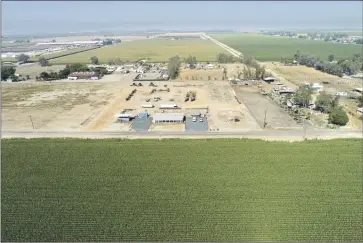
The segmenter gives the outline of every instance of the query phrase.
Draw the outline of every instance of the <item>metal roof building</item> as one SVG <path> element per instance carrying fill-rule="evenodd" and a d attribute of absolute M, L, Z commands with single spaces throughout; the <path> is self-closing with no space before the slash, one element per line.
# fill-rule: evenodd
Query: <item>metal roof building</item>
<path fill-rule="evenodd" d="M 155 113 L 153 117 L 153 123 L 182 123 L 184 120 L 184 114 L 182 113 Z"/>

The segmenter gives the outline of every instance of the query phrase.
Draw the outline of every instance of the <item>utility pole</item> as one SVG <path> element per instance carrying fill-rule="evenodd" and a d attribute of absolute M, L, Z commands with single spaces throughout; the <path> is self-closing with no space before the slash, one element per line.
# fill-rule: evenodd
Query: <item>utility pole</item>
<path fill-rule="evenodd" d="M 34 131 L 34 126 L 33 121 L 31 115 L 29 116 L 32 126 L 32 127 Z"/>
<path fill-rule="evenodd" d="M 266 120 L 267 114 L 267 109 L 265 109 L 264 123 L 263 127 L 265 128 L 267 124 Z"/>
<path fill-rule="evenodd" d="M 305 118 L 303 118 L 303 140 L 305 140 L 306 136 L 306 131 L 305 122 Z"/>

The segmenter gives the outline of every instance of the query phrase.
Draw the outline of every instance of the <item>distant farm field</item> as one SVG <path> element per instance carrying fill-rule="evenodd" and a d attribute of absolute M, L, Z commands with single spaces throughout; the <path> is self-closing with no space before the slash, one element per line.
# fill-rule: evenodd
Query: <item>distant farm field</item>
<path fill-rule="evenodd" d="M 30 58 L 30 61 L 37 62 L 41 56 L 47 59 L 54 58 L 65 55 L 67 55 L 75 53 L 82 52 L 94 49 L 96 47 L 81 47 L 79 48 L 73 49 L 61 51 L 59 52 L 51 53 L 38 56 L 34 56 Z M 16 62 L 16 58 L 2 58 L 0 59 L 4 62 Z"/>
<path fill-rule="evenodd" d="M 153 62 L 167 62 L 170 57 L 177 55 L 182 58 L 192 55 L 196 57 L 198 61 L 215 61 L 217 54 L 224 51 L 221 47 L 208 40 L 164 40 L 155 39 L 151 40 L 140 40 L 120 43 L 120 45 L 112 46 L 108 46 L 95 50 L 70 56 L 55 59 L 50 62 L 53 63 L 61 64 L 74 63 L 90 63 L 90 57 L 94 56 L 98 57 L 100 63 L 106 63 L 111 58 L 119 58 L 125 61 L 136 61 L 142 59 L 148 59 Z"/>
<path fill-rule="evenodd" d="M 248 34 L 243 33 L 239 34 L 222 34 L 210 35 L 214 38 L 247 55 L 253 56 L 260 61 L 280 61 L 282 57 L 292 57 L 298 49 L 302 54 L 315 56 L 321 58 L 321 60 L 327 60 L 329 55 L 331 54 L 335 55 L 335 59 L 350 59 L 354 54 L 362 52 L 362 45 L 348 44 L 341 44 L 321 41 L 294 39 L 286 37 L 278 37 L 259 34 Z"/>
<path fill-rule="evenodd" d="M 363 241 L 362 222 L 362 153 L 361 140 L 307 141 L 296 143 L 228 139 L 204 140 L 132 140 L 20 139 L 16 140 L 2 140 L 2 188 L 1 233 L 2 241 L 33 242 L 153 241 L 221 241 L 249 241 L 334 242 Z"/>

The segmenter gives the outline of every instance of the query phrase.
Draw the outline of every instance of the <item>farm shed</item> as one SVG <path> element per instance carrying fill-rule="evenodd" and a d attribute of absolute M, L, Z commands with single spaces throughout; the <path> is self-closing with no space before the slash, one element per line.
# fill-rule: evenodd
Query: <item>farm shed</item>
<path fill-rule="evenodd" d="M 134 117 L 135 119 L 135 116 L 131 114 L 121 113 L 123 114 L 116 114 L 116 116 L 118 119 L 118 121 L 124 122 L 128 122 L 132 120 Z"/>
<path fill-rule="evenodd" d="M 76 78 L 77 79 L 90 79 L 95 80 L 99 79 L 99 73 L 95 72 L 74 72 L 68 76 L 68 79 L 72 79 Z"/>
<path fill-rule="evenodd" d="M 277 79 L 273 77 L 267 77 L 263 79 L 265 82 L 270 83 L 276 81 Z"/>
<path fill-rule="evenodd" d="M 182 113 L 155 113 L 153 117 L 153 123 L 182 123 L 184 120 L 184 114 Z"/>

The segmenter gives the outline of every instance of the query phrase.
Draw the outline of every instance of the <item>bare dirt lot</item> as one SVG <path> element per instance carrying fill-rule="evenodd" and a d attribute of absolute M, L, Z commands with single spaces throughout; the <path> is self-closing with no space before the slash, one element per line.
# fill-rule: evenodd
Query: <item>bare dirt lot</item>
<path fill-rule="evenodd" d="M 19 131 L 34 130 L 43 130 L 70 131 L 74 130 L 78 131 L 83 129 L 108 103 L 114 97 L 115 93 L 114 85 L 90 83 L 89 84 L 83 83 L 28 83 L 6 84 L 2 84 L 2 129 L 5 131 Z"/>
<path fill-rule="evenodd" d="M 116 74 L 109 81 L 73 82 L 57 82 L 47 83 L 43 82 L 21 83 L 3 83 L 2 88 L 2 99 L 3 131 L 27 131 L 31 130 L 44 131 L 87 131 L 91 132 L 104 131 L 130 131 L 130 123 L 116 123 L 116 114 L 123 110 L 136 115 L 140 112 L 147 110 L 151 115 L 160 111 L 160 104 L 176 104 L 182 109 L 164 112 L 182 112 L 186 114 L 194 110 L 205 111 L 211 129 L 222 131 L 240 131 L 258 129 L 259 126 L 246 107 L 236 101 L 231 87 L 227 81 L 210 81 L 202 82 L 198 81 L 168 82 L 154 82 L 158 87 L 149 86 L 150 82 L 144 82 L 142 87 L 129 86 L 133 83 L 131 77 Z M 171 130 L 180 131 L 184 125 L 169 126 L 165 125 L 153 125 L 149 130 L 162 131 Z M 190 91 L 196 92 L 196 101 L 185 101 L 185 94 Z M 140 107 L 146 103 L 152 103 L 155 107 L 150 109 Z M 126 97 L 135 89 L 137 90 L 130 100 L 126 102 Z"/>
<path fill-rule="evenodd" d="M 263 127 L 265 119 L 265 111 L 266 113 L 266 117 L 267 127 L 276 128 L 295 128 L 302 126 L 297 124 L 296 123 L 287 113 L 287 112 L 280 107 L 274 102 L 267 97 L 262 95 L 260 91 L 257 87 L 249 87 L 238 85 L 233 86 L 233 87 L 238 98 L 243 101 L 260 126 Z"/>

